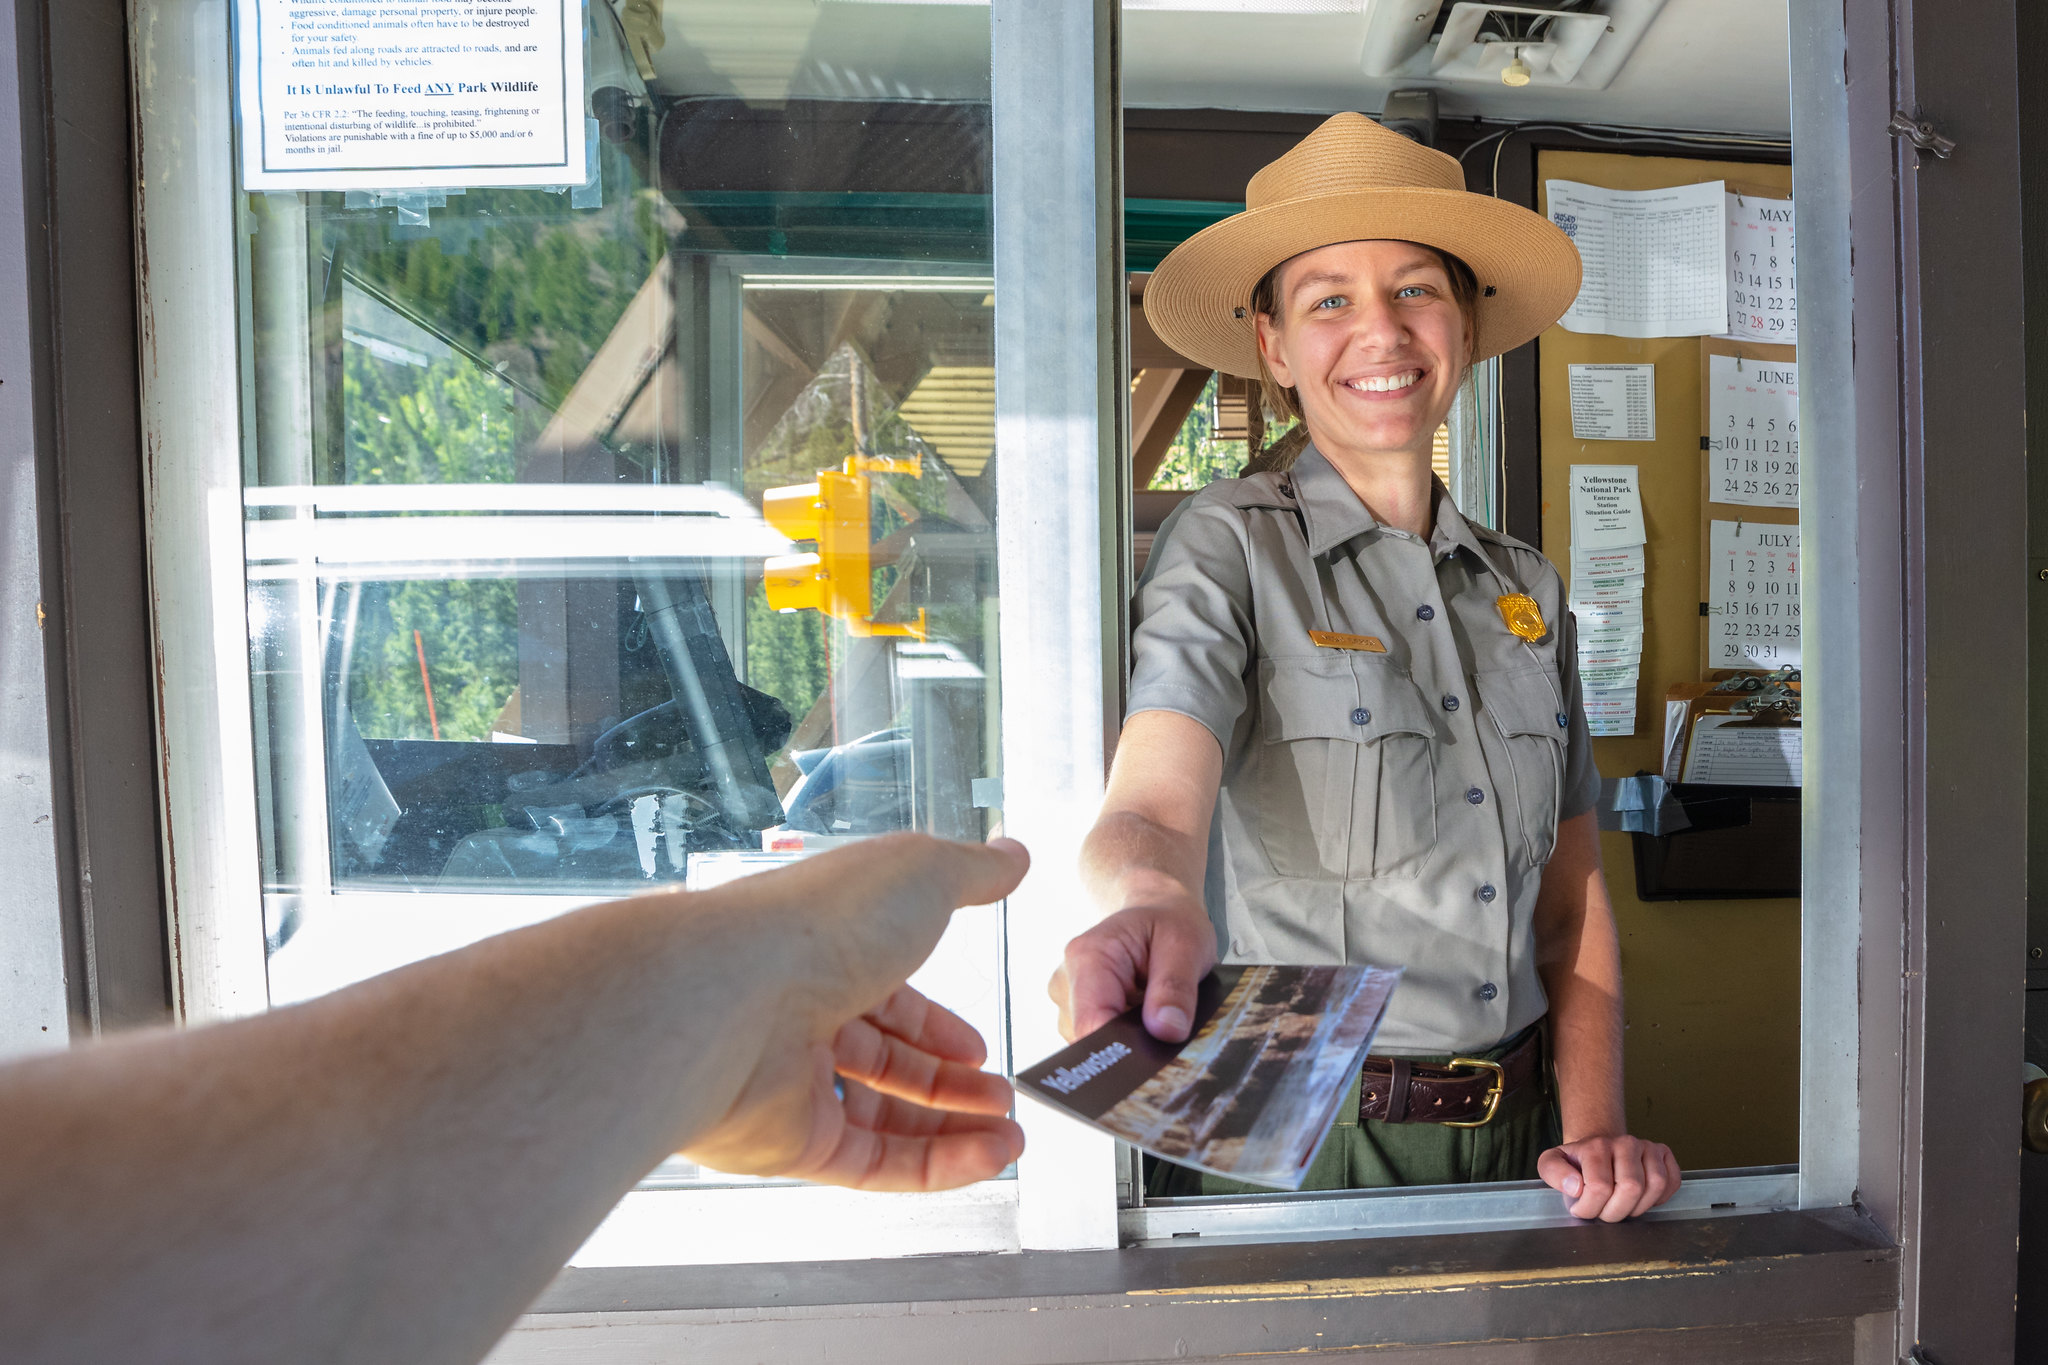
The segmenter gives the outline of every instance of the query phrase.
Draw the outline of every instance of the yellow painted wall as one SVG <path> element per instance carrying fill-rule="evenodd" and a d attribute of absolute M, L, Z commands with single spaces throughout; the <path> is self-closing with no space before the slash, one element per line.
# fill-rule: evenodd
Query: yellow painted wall
<path fill-rule="evenodd" d="M 1785 1163 L 1797 1160 L 1799 903 L 1795 900 L 1638 901 L 1630 835 L 1605 834 L 1602 849 L 1620 933 L 1626 992 L 1628 1113 L 1632 1132 L 1669 1143 L 1686 1169 Z M 1647 525 L 1645 636 L 1635 736 L 1593 740 L 1596 762 L 1607 777 L 1659 771 L 1663 696 L 1669 684 L 1701 678 L 1699 607 L 1701 596 L 1701 355 L 1699 338 L 1629 339 L 1551 329 L 1538 340 L 1544 547 L 1563 574 L 1569 575 L 1569 467 L 1574 464 L 1637 464 Z M 1736 190 L 1789 198 L 1790 167 L 1549 150 L 1538 155 L 1538 181 L 1561 179 L 1621 189 L 1660 188 L 1721 178 Z M 1568 364 L 1655 364 L 1656 441 L 1577 441 L 1570 426 Z"/>

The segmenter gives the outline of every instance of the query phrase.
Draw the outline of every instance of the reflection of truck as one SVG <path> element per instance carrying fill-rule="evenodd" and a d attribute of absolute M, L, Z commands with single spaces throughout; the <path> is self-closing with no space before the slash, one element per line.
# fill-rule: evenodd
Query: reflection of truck
<path fill-rule="evenodd" d="M 716 488 L 592 490 L 542 486 L 268 489 L 250 496 L 249 573 L 258 583 L 319 585 L 318 638 L 308 651 L 320 660 L 331 854 L 336 883 L 455 887 L 547 882 L 560 891 L 682 873 L 685 854 L 701 849 L 758 847 L 758 832 L 784 820 L 766 762 L 788 737 L 791 719 L 779 700 L 741 684 L 708 601 L 706 568 L 790 548 L 742 499 Z M 525 730 L 467 739 L 365 738 L 352 676 L 365 665 L 358 629 L 365 609 L 399 582 L 486 576 L 546 586 L 584 610 L 521 611 L 517 687 L 506 713 L 526 712 Z M 623 719 L 543 733 L 541 690 L 589 693 L 602 673 L 605 697 L 657 699 Z M 302 508 L 329 515 L 276 519 L 262 513 Z M 432 696 L 427 656 L 422 647 L 420 684 Z"/>

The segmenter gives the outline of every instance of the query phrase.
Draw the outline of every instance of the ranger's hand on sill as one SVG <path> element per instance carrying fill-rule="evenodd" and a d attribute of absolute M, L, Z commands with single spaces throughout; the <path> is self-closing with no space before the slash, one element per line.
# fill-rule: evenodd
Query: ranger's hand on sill
<path fill-rule="evenodd" d="M 1200 982 L 1216 964 L 1215 935 L 1204 907 L 1184 896 L 1159 903 L 1133 906 L 1118 911 L 1070 941 L 1047 990 L 1059 1007 L 1059 1031 L 1071 1042 L 1095 1030 L 1143 1000 L 1145 1028 L 1162 1041 L 1179 1042 L 1188 1038 Z"/>
<path fill-rule="evenodd" d="M 1679 1163 L 1666 1145 L 1624 1134 L 1588 1137 L 1546 1150 L 1537 1160 L 1540 1178 L 1564 1195 L 1569 1214 L 1582 1219 L 1617 1222 L 1638 1216 L 1668 1200 L 1681 1184 Z"/>

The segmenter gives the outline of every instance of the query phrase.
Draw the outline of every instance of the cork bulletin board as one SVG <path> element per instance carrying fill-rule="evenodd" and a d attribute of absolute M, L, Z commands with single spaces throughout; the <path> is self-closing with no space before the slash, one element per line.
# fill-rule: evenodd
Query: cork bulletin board
<path fill-rule="evenodd" d="M 1796 1161 L 1798 1105 L 1799 902 L 1773 899 L 1643 903 L 1636 898 L 1632 843 L 1626 834 L 1603 834 L 1602 852 L 1622 942 L 1626 994 L 1628 1111 L 1633 1132 L 1669 1143 L 1687 1169 Z M 1637 465 L 1645 520 L 1644 634 L 1635 734 L 1592 741 L 1602 775 L 1618 777 L 1660 770 L 1663 698 L 1668 686 L 1703 678 L 1708 527 L 1712 520 L 1796 521 L 1795 510 L 1723 506 L 1710 501 L 1704 452 L 1706 374 L 1711 352 L 1790 357 L 1791 349 L 1686 337 L 1635 339 L 1550 329 L 1537 342 L 1544 547 L 1563 575 L 1570 572 L 1569 470 L 1573 464 Z M 1790 166 L 1572 151 L 1542 151 L 1536 166 L 1540 210 L 1545 180 L 1561 179 L 1616 189 L 1654 189 L 1722 179 L 1736 193 L 1787 199 L 1792 191 Z M 1654 365 L 1655 440 L 1578 440 L 1571 424 L 1568 365 Z"/>

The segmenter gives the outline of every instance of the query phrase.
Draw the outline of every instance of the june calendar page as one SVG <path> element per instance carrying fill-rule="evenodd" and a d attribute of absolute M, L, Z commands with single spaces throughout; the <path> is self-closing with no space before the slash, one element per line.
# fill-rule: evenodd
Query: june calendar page
<path fill-rule="evenodd" d="M 1797 367 L 1795 362 L 1712 355 L 1708 357 L 1708 403 L 1709 501 L 1724 504 L 1792 508 L 1799 506 L 1799 451 Z"/>

